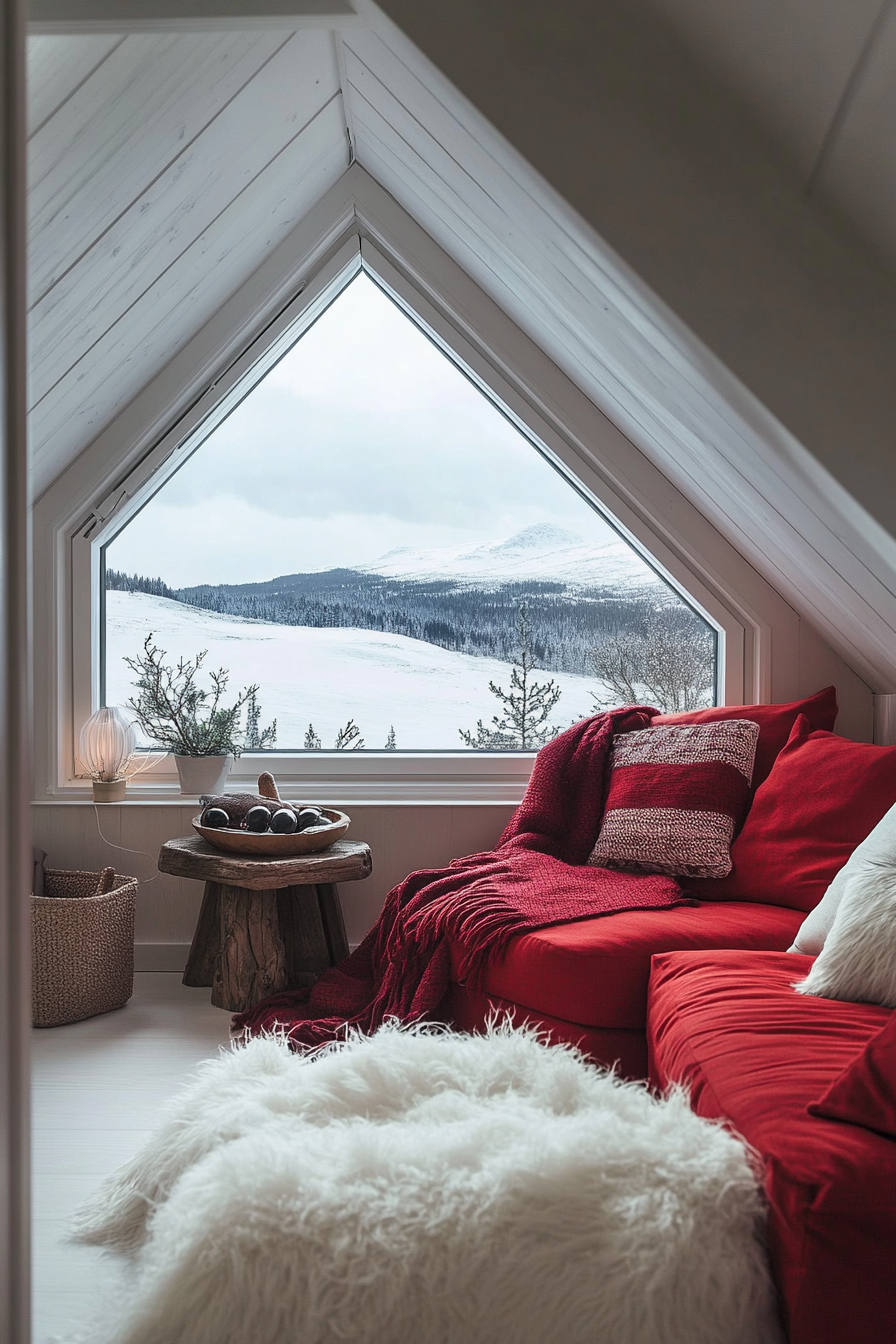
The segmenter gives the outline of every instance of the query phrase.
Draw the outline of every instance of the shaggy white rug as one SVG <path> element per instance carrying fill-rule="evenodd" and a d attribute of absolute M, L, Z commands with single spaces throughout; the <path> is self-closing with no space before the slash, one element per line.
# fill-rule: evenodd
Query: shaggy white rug
<path fill-rule="evenodd" d="M 531 1032 L 502 1029 L 481 1037 L 390 1027 L 309 1058 L 297 1056 L 273 1038 L 256 1040 L 208 1063 L 170 1110 L 170 1119 L 135 1159 L 110 1179 L 81 1214 L 77 1239 L 130 1254 L 134 1275 L 114 1320 L 90 1336 L 116 1344 L 538 1344 L 769 1344 L 780 1339 L 762 1241 L 763 1205 L 748 1157 L 736 1137 L 694 1116 L 680 1094 L 658 1102 L 639 1085 L 621 1083 L 565 1048 L 544 1046 Z"/>

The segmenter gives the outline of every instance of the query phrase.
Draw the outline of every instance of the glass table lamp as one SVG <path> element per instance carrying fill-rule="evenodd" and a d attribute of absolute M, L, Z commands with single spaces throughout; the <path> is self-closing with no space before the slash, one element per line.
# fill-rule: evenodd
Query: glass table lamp
<path fill-rule="evenodd" d="M 144 766 L 136 759 L 137 735 L 134 723 L 125 711 L 118 706 L 102 707 L 93 713 L 81 729 L 79 740 L 79 757 L 93 783 L 93 802 L 119 802 L 124 800 L 127 780 Z"/>

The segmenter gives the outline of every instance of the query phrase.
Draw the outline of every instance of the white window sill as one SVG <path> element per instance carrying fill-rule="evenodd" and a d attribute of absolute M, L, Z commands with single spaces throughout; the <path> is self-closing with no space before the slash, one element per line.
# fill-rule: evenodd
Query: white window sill
<path fill-rule="evenodd" d="M 234 765 L 224 789 L 229 792 L 255 791 L 258 774 L 267 769 L 275 776 L 281 796 L 328 804 L 409 805 L 431 804 L 504 805 L 518 803 L 524 794 L 535 758 L 533 753 L 351 753 L 323 752 L 300 756 L 274 753 L 246 754 Z M 175 770 L 166 762 L 136 778 L 128 787 L 126 803 L 184 805 L 199 800 L 181 795 Z M 89 782 L 71 779 L 41 799 L 39 803 L 92 802 Z"/>

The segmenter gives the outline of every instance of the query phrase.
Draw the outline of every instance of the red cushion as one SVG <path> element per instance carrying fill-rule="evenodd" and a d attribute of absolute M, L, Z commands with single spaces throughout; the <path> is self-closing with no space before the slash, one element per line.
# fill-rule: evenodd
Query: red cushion
<path fill-rule="evenodd" d="M 768 779 L 757 790 L 748 816 L 732 847 L 732 872 L 722 879 L 687 879 L 687 890 L 703 899 L 768 902 L 808 912 L 818 904 L 831 880 L 896 800 L 896 748 L 857 743 L 825 731 L 810 732 L 808 722 L 800 716 Z"/>
<path fill-rule="evenodd" d="M 811 729 L 833 730 L 838 710 L 835 687 L 830 686 L 804 699 L 784 704 L 772 704 L 716 707 L 684 713 L 661 715 L 651 720 L 652 726 L 681 723 L 695 724 L 734 718 L 749 719 L 758 723 L 760 730 L 753 772 L 752 785 L 754 791 L 769 775 L 778 755 L 784 747 L 798 716 L 804 713 Z"/>
<path fill-rule="evenodd" d="M 690 948 L 738 947 L 786 949 L 792 942 L 802 917 L 792 910 L 759 905 L 709 904 L 661 910 L 620 911 L 611 915 L 556 925 L 516 937 L 501 962 L 486 968 L 480 990 L 546 1016 L 589 1027 L 632 1030 L 644 1028 L 651 955 L 657 951 Z M 458 952 L 452 948 L 453 979 L 457 980 Z"/>
<path fill-rule="evenodd" d="M 726 1119 L 759 1153 L 764 1162 L 772 1259 L 786 1310 L 790 1344 L 892 1344 L 896 1314 L 896 1275 L 892 1272 L 896 1232 L 896 1144 L 864 1129 L 810 1116 L 807 1107 L 890 1017 L 890 1010 L 875 1006 L 808 998 L 794 992 L 790 985 L 808 970 L 812 958 L 791 954 L 724 951 L 665 954 L 653 959 L 647 1032 L 653 1082 L 662 1089 L 675 1082 L 689 1087 L 695 1112 L 710 1119 Z"/>
<path fill-rule="evenodd" d="M 820 1100 L 809 1105 L 810 1114 L 838 1120 L 867 1128 L 891 1138 L 896 1138 L 896 1013 L 892 1013 L 884 1029 L 873 1037 L 842 1074 L 835 1079 Z"/>
<path fill-rule="evenodd" d="M 440 1011 L 440 1016 L 458 1030 L 477 1033 L 484 1031 L 490 1021 L 507 1017 L 517 1025 L 527 1024 L 533 1026 L 553 1044 L 571 1044 L 578 1048 L 596 1064 L 615 1068 L 624 1078 L 644 1080 L 647 1074 L 647 1050 L 644 1029 L 632 1030 L 592 1027 L 537 1013 L 494 995 L 488 995 L 465 986 L 453 984 Z"/>

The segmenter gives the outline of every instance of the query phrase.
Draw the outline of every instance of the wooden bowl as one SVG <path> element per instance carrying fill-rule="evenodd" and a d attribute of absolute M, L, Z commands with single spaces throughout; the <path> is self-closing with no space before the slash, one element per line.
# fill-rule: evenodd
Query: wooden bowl
<path fill-rule="evenodd" d="M 329 824 L 290 834 L 259 833 L 236 829 L 214 828 L 201 825 L 199 816 L 192 819 L 192 824 L 197 833 L 216 848 L 228 853 L 273 857 L 285 857 L 318 852 L 325 849 L 344 836 L 350 825 L 350 818 L 342 812 L 322 807 L 321 812 L 329 819 Z M 297 810 L 310 804 L 287 801 L 284 805 Z"/>

